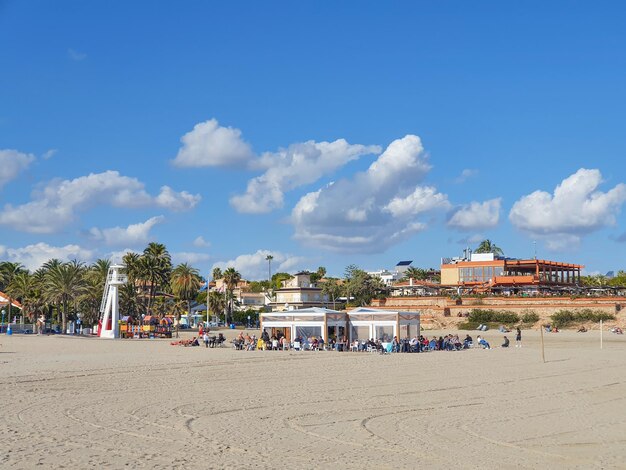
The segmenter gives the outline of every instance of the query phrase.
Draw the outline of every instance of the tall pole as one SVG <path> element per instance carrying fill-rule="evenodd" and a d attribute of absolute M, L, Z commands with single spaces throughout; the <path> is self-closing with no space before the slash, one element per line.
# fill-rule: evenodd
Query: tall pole
<path fill-rule="evenodd" d="M 603 321 L 601 318 L 600 323 L 600 348 L 603 349 Z"/>
<path fill-rule="evenodd" d="M 543 341 L 543 325 L 539 325 L 539 331 L 541 331 L 541 360 L 542 358 L 544 365 L 546 362 L 546 352 L 544 348 Z"/>

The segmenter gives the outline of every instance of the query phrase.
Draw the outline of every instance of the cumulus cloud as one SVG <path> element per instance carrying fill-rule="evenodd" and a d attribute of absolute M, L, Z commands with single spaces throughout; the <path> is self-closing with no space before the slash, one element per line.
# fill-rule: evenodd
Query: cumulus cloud
<path fill-rule="evenodd" d="M 162 186 L 159 194 L 155 199 L 155 205 L 177 212 L 187 211 L 195 207 L 201 199 L 200 194 L 193 195 L 186 191 L 177 192 L 166 186 Z"/>
<path fill-rule="evenodd" d="M 456 183 L 459 184 L 464 182 L 471 178 L 472 178 L 478 174 L 478 170 L 472 169 L 463 169 L 461 173 L 455 180 Z"/>
<path fill-rule="evenodd" d="M 273 153 L 265 153 L 257 160 L 250 163 L 253 167 L 266 170 L 263 174 L 250 180 L 245 193 L 231 198 L 230 203 L 238 212 L 247 213 L 266 213 L 283 206 L 283 194 L 304 185 L 312 183 L 324 176 L 332 173 L 347 163 L 364 155 L 381 152 L 379 146 L 352 145 L 343 139 L 339 139 L 333 142 L 319 142 L 309 141 L 292 145 Z"/>
<path fill-rule="evenodd" d="M 246 165 L 254 156 L 252 149 L 241 137 L 241 131 L 235 128 L 220 126 L 216 118 L 196 124 L 193 129 L 181 138 L 182 146 L 172 163 L 179 167 L 214 167 Z"/>
<path fill-rule="evenodd" d="M 91 261 L 94 255 L 93 251 L 86 249 L 74 244 L 56 247 L 42 242 L 19 248 L 5 248 L 5 255 L 9 261 L 20 263 L 33 272 L 50 259 L 56 258 L 63 261 L 69 261 L 75 259 L 85 262 Z"/>
<path fill-rule="evenodd" d="M 571 244 L 579 242 L 580 236 L 615 224 L 617 214 L 626 200 L 626 184 L 620 183 L 605 193 L 598 189 L 602 182 L 602 175 L 598 169 L 581 169 L 562 181 L 555 189 L 553 194 L 539 190 L 523 197 L 514 204 L 509 214 L 509 219 L 514 226 L 539 238 L 544 237 L 552 249 L 559 249 L 557 238 L 569 237 L 566 243 Z"/>
<path fill-rule="evenodd" d="M 187 263 L 194 265 L 197 263 L 202 263 L 207 261 L 211 259 L 210 255 L 206 253 L 192 252 L 173 252 L 171 255 L 174 264 Z"/>
<path fill-rule="evenodd" d="M 151 218 L 144 222 L 130 225 L 126 227 L 117 227 L 101 229 L 95 227 L 90 230 L 91 237 L 96 240 L 102 241 L 107 245 L 134 245 L 143 244 L 149 241 L 150 237 L 150 230 L 157 224 L 162 222 L 165 218 L 161 216 Z"/>
<path fill-rule="evenodd" d="M 156 206 L 174 210 L 187 210 L 193 208 L 200 199 L 199 195 L 192 195 L 186 192 L 177 193 L 165 185 L 157 197 L 153 197 L 145 191 L 144 184 L 137 179 L 121 175 L 116 171 L 108 171 L 103 173 L 91 174 L 70 180 L 52 180 L 40 190 L 35 192 L 30 202 L 17 206 L 5 205 L 0 215 L 0 224 L 8 225 L 17 230 L 35 233 L 55 233 L 74 221 L 77 213 L 98 205 L 110 205 L 116 207 L 132 208 Z"/>
<path fill-rule="evenodd" d="M 269 274 L 267 256 L 269 255 L 273 256 L 271 263 L 272 273 L 281 272 L 292 272 L 299 269 L 306 260 L 302 257 L 297 257 L 279 252 L 264 250 L 259 250 L 252 254 L 243 254 L 231 260 L 225 261 L 220 261 L 213 264 L 212 269 L 218 267 L 223 270 L 233 266 L 241 274 L 242 278 L 250 280 L 266 280 Z"/>
<path fill-rule="evenodd" d="M 195 240 L 194 238 L 193 245 L 200 248 L 210 247 L 210 242 L 206 241 L 202 236 L 198 236 Z"/>
<path fill-rule="evenodd" d="M 419 184 L 431 169 L 418 136 L 408 135 L 391 143 L 387 148 L 366 171 L 358 173 L 351 179 L 341 180 L 302 197 L 292 211 L 291 220 L 294 226 L 296 238 L 308 244 L 330 250 L 348 252 L 380 252 L 416 233 L 425 230 L 426 224 L 417 218 L 427 213 L 448 210 L 450 206 L 446 196 L 437 192 L 434 188 Z"/>
<path fill-rule="evenodd" d="M 0 190 L 9 182 L 13 180 L 32 163 L 35 159 L 34 155 L 30 154 L 26 154 L 12 149 L 0 150 Z"/>
<path fill-rule="evenodd" d="M 482 202 L 472 202 L 469 204 L 461 206 L 453 210 L 449 217 L 447 224 L 450 227 L 460 230 L 479 230 L 496 227 L 499 221 L 501 202 L 500 197 Z"/>
<path fill-rule="evenodd" d="M 43 153 L 41 157 L 42 159 L 47 160 L 53 157 L 58 151 L 57 149 L 49 149 L 49 150 Z"/>

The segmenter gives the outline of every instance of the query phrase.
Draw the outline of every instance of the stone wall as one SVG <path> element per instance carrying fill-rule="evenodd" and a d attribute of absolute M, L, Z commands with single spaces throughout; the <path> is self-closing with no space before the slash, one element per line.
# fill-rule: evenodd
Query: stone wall
<path fill-rule="evenodd" d="M 535 312 L 540 318 L 539 324 L 549 323 L 551 315 L 560 310 L 576 310 L 589 309 L 615 315 L 617 319 L 613 322 L 607 322 L 607 326 L 618 325 L 623 328 L 626 324 L 626 297 L 558 297 L 554 296 L 538 297 L 517 297 L 501 296 L 477 297 L 464 297 L 457 299 L 446 297 L 424 296 L 426 297 L 391 297 L 381 300 L 373 300 L 371 306 L 377 308 L 394 310 L 421 311 L 421 324 L 425 329 L 438 328 L 453 328 L 467 319 L 462 315 L 469 313 L 472 309 L 493 310 L 506 310 L 522 315 L 528 312 Z"/>

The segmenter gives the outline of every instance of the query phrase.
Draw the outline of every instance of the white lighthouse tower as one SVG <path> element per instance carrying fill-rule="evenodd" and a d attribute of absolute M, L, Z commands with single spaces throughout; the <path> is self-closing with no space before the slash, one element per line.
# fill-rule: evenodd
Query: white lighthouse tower
<path fill-rule="evenodd" d="M 126 266 L 120 265 L 112 265 L 109 269 L 100 309 L 101 319 L 101 325 L 99 331 L 99 337 L 113 339 L 119 337 L 119 314 L 118 291 L 119 287 L 127 282 L 127 278 L 126 274 L 122 272 Z"/>

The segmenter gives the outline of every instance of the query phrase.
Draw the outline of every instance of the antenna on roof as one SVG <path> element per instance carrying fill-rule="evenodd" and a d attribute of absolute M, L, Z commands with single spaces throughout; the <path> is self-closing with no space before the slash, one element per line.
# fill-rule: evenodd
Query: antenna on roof
<path fill-rule="evenodd" d="M 534 259 L 537 260 L 536 242 L 537 241 L 533 241 L 534 249 Z"/>

